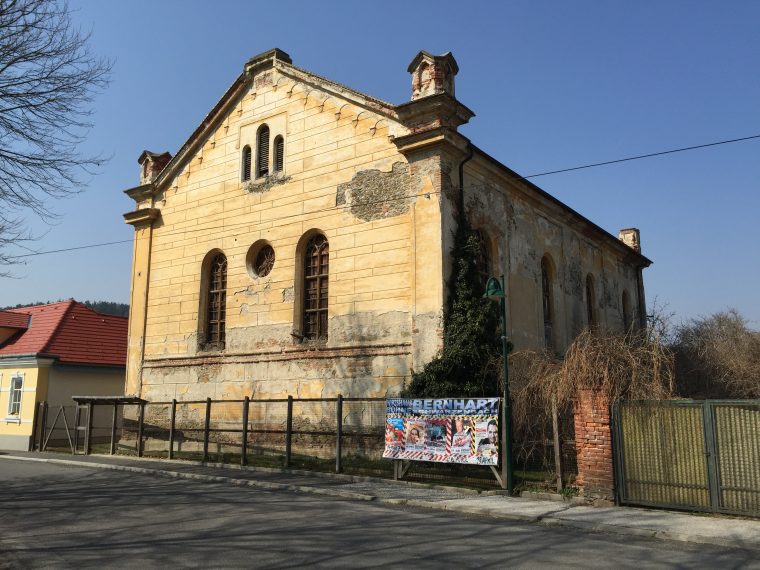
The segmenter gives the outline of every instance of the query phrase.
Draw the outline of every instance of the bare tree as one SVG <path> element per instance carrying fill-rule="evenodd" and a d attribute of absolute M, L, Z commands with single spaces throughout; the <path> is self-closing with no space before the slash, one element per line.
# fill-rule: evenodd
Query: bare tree
<path fill-rule="evenodd" d="M 9 244 L 14 244 L 25 237 L 19 214 L 26 210 L 47 220 L 55 215 L 47 207 L 47 198 L 58 198 L 80 191 L 82 182 L 81 177 L 91 174 L 102 161 L 100 157 L 83 156 L 78 147 L 90 129 L 91 104 L 96 93 L 107 85 L 112 64 L 108 60 L 94 56 L 89 47 L 89 36 L 72 23 L 68 4 L 57 0 L 0 0 L 0 266 L 13 264 L 15 258 L 3 252 Z"/>

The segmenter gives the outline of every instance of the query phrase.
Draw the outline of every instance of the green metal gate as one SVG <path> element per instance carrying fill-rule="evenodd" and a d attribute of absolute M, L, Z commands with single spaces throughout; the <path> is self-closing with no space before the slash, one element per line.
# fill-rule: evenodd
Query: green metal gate
<path fill-rule="evenodd" d="M 618 498 L 622 504 L 665 507 L 756 516 L 760 516 L 760 401 L 686 400 L 620 402 L 612 409 L 615 432 L 615 464 Z"/>

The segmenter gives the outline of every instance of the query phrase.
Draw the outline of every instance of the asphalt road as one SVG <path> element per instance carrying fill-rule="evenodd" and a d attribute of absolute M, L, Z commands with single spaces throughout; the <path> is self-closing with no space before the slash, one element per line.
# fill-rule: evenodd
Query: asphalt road
<path fill-rule="evenodd" d="M 509 567 L 650 568 L 760 568 L 756 552 L 604 535 L 439 512 L 410 510 L 369 503 L 287 492 L 273 492 L 188 480 L 172 480 L 137 474 L 47 464 L 4 461 L 0 465 L 0 568 L 149 568 L 172 567 L 237 568 L 294 568 L 309 567 L 354 568 L 394 567 L 405 568 L 501 568 Z"/>

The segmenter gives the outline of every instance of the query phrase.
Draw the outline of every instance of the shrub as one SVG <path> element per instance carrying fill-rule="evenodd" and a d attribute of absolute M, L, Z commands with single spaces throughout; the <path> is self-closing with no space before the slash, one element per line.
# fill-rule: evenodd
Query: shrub
<path fill-rule="evenodd" d="M 676 327 L 672 347 L 675 354 L 679 393 L 685 396 L 700 398 L 760 398 L 760 332 L 750 329 L 746 320 L 734 309 L 697 319 L 693 319 Z"/>

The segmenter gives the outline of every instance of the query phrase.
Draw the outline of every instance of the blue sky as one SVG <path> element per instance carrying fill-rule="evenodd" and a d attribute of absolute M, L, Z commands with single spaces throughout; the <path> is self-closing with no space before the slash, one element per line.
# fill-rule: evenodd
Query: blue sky
<path fill-rule="evenodd" d="M 176 152 L 242 69 L 247 58 L 276 46 L 291 54 L 294 64 L 392 103 L 404 103 L 410 97 L 410 78 L 405 68 L 420 48 L 435 53 L 453 52 L 458 62 L 457 97 L 477 114 L 462 130 L 476 145 L 523 175 L 671 149 L 760 134 L 760 1 L 717 2 L 683 1 L 433 2 L 344 3 L 153 1 L 112 2 L 71 0 L 76 22 L 93 31 L 92 46 L 97 53 L 115 60 L 112 84 L 97 100 L 92 131 L 83 151 L 113 156 L 109 163 L 73 198 L 50 204 L 61 218 L 51 227 L 29 219 L 32 229 L 46 235 L 30 247 L 43 251 L 132 238 L 132 230 L 121 218 L 133 205 L 121 191 L 138 184 L 137 158 L 143 149 Z M 656 299 L 682 319 L 736 307 L 760 329 L 760 307 L 756 292 L 760 278 L 757 231 L 760 208 L 760 138 L 750 141 L 534 179 L 537 184 L 615 235 L 620 227 L 640 227 L 643 252 L 655 262 L 645 273 L 648 302 Z M 16 271 L 17 279 L 0 279 L 0 305 L 70 297 L 128 302 L 132 245 L 124 244 L 28 258 Z"/>

